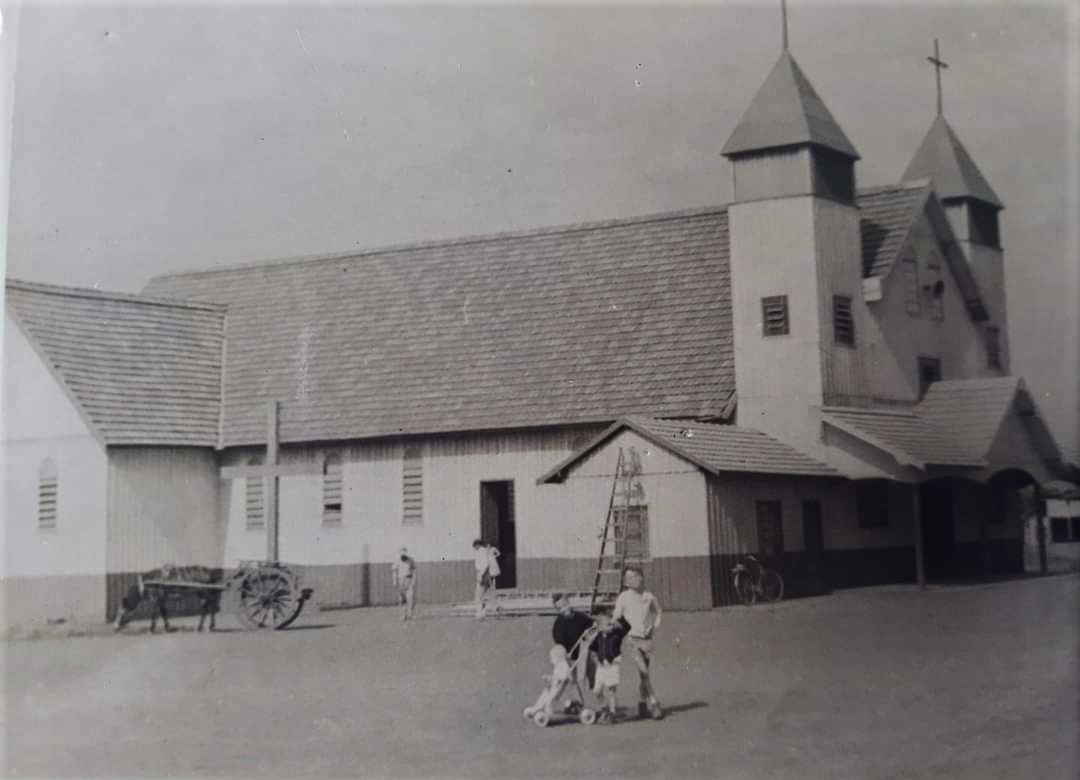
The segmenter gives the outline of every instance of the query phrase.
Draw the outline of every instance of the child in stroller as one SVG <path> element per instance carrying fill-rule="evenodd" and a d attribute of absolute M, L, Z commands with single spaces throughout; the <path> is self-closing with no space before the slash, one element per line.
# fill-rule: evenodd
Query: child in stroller
<path fill-rule="evenodd" d="M 549 659 L 552 665 L 552 674 L 542 676 L 548 683 L 533 705 L 526 707 L 523 711 L 523 717 L 541 727 L 547 726 L 554 715 L 559 714 L 577 718 L 583 724 L 590 725 L 596 721 L 596 713 L 585 705 L 584 695 L 579 684 L 580 674 L 578 666 L 587 662 L 589 647 L 596 635 L 595 628 L 590 628 L 581 636 L 569 653 L 564 646 L 557 644 L 550 648 Z M 567 697 L 560 712 L 555 710 L 555 705 L 565 693 Z M 570 695 L 576 693 L 576 698 Z"/>

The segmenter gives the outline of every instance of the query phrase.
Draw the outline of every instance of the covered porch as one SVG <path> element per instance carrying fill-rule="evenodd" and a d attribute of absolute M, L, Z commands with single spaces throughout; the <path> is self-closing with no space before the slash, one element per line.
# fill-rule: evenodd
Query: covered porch
<path fill-rule="evenodd" d="M 919 584 L 1024 574 L 1024 518 L 1046 511 L 1041 487 L 1067 470 L 1059 450 L 1023 380 L 1012 376 L 986 379 L 941 382 L 932 384 L 922 402 L 910 410 L 882 409 L 824 408 L 823 423 L 833 432 L 832 441 L 853 453 L 870 448 L 876 453 L 875 465 L 880 469 L 882 455 L 888 458 L 886 479 L 905 483 L 907 498 L 902 504 L 914 531 L 914 580 Z M 1046 573 L 1044 537 L 1040 539 L 1041 572 Z"/>

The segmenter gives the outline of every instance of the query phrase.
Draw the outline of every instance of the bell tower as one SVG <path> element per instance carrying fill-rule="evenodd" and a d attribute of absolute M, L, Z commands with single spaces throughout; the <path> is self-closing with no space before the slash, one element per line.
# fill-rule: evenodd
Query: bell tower
<path fill-rule="evenodd" d="M 859 155 L 788 49 L 785 12 L 784 44 L 779 58 L 721 150 L 732 166 L 734 200 L 728 208 L 738 423 L 761 429 L 812 451 L 820 446 L 821 428 L 815 408 L 824 405 L 862 405 L 869 399 L 860 347 L 867 334 L 868 313 L 862 295 L 862 264 L 859 212 L 855 204 L 855 163 Z"/>
<path fill-rule="evenodd" d="M 904 173 L 904 179 L 930 178 L 948 216 L 954 233 L 971 267 L 982 298 L 985 302 L 991 319 L 983 327 L 984 338 L 997 344 L 988 344 L 986 368 L 992 373 L 1008 373 L 1009 363 L 1004 263 L 999 226 L 999 213 L 1004 206 L 944 117 L 941 82 L 941 71 L 949 66 L 941 60 L 936 39 L 933 57 L 926 58 L 934 65 L 937 76 L 937 113 L 928 131 Z"/>

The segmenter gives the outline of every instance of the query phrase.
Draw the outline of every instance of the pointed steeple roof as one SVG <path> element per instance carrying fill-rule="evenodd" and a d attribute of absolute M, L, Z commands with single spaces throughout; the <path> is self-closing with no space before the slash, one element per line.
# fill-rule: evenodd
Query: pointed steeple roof
<path fill-rule="evenodd" d="M 722 149 L 722 154 L 729 156 L 776 147 L 806 144 L 812 144 L 827 148 L 856 159 L 859 155 L 790 53 L 784 50 Z"/>
<path fill-rule="evenodd" d="M 943 200 L 954 198 L 972 198 L 999 208 L 1003 205 L 943 115 L 938 114 L 904 173 L 904 180 L 924 178 L 932 178 L 937 196 Z"/>

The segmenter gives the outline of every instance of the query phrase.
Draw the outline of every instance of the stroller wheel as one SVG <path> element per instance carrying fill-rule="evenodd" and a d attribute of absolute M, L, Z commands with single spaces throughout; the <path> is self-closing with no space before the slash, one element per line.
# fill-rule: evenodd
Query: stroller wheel
<path fill-rule="evenodd" d="M 581 723 L 587 726 L 592 725 L 596 722 L 597 717 L 595 712 L 588 708 L 583 708 L 580 712 L 578 716 Z"/>
<path fill-rule="evenodd" d="M 533 716 L 534 712 L 532 706 L 528 706 L 523 709 L 522 713 L 522 717 L 526 720 L 531 720 Z"/>
<path fill-rule="evenodd" d="M 542 728 L 547 726 L 550 721 L 550 715 L 544 710 L 540 710 L 533 715 L 532 720 L 537 726 Z"/>

